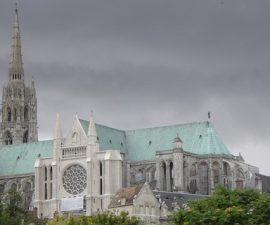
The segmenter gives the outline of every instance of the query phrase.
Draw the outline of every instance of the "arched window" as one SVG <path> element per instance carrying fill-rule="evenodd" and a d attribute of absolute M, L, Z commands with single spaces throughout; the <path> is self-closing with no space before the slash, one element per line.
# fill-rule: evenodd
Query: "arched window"
<path fill-rule="evenodd" d="M 14 112 L 14 120 L 16 123 L 17 119 L 17 111 L 15 107 Z"/>
<path fill-rule="evenodd" d="M 17 191 L 17 184 L 16 183 L 12 183 L 11 188 L 12 189 L 16 191 Z"/>
<path fill-rule="evenodd" d="M 162 162 L 161 167 L 161 190 L 166 190 L 166 163 L 164 162 Z"/>
<path fill-rule="evenodd" d="M 104 175 L 103 174 L 102 167 L 102 162 L 99 163 L 100 172 L 100 176 Z"/>
<path fill-rule="evenodd" d="M 12 135 L 9 131 L 6 131 L 3 136 L 4 144 L 7 145 L 12 145 L 13 144 Z"/>
<path fill-rule="evenodd" d="M 212 165 L 212 169 L 213 175 L 214 186 L 220 183 L 220 167 L 218 162 L 214 162 Z"/>
<path fill-rule="evenodd" d="M 25 132 L 23 136 L 23 143 L 27 143 L 28 141 L 28 131 L 25 131 Z"/>
<path fill-rule="evenodd" d="M 9 106 L 7 109 L 7 121 L 10 122 L 11 122 L 11 110 Z"/>
<path fill-rule="evenodd" d="M 25 106 L 24 111 L 24 120 L 27 121 L 29 120 L 28 114 L 29 114 L 28 106 Z"/>
<path fill-rule="evenodd" d="M 205 194 L 206 196 L 209 192 L 208 175 L 208 166 L 206 162 L 201 162 L 203 163 L 200 163 L 198 168 L 199 178 L 199 184 L 200 194 Z"/>
<path fill-rule="evenodd" d="M 26 184 L 25 184 L 23 189 L 24 195 L 24 200 L 23 198 L 24 204 L 24 206 L 26 210 L 29 210 L 30 205 L 32 197 L 31 183 L 30 182 L 26 182 Z"/>
<path fill-rule="evenodd" d="M 245 188 L 244 187 L 244 183 L 245 177 L 243 170 L 240 166 L 238 166 L 236 172 L 236 188 L 241 189 Z"/>
<path fill-rule="evenodd" d="M 4 184 L 0 184 L 0 194 L 3 193 L 5 188 Z"/>
<path fill-rule="evenodd" d="M 170 175 L 169 179 L 169 183 L 170 181 L 169 186 L 169 190 L 166 191 L 172 191 L 173 187 L 173 175 L 174 177 L 173 170 L 173 162 L 170 162 L 169 167 L 170 170 L 169 177 Z"/>
<path fill-rule="evenodd" d="M 196 176 L 196 164 L 194 164 L 196 163 L 192 164 L 190 171 L 190 176 L 193 177 L 191 176 Z"/>
<path fill-rule="evenodd" d="M 193 194 L 195 194 L 197 190 L 197 183 L 196 179 L 192 179 L 190 182 L 189 188 L 189 192 Z"/>
<path fill-rule="evenodd" d="M 230 166 L 227 162 L 223 162 L 223 172 L 224 176 L 231 176 L 231 171 Z"/>

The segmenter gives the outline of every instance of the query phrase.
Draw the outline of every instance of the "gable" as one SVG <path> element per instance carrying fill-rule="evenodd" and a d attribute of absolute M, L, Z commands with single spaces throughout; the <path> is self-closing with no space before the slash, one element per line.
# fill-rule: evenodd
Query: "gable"
<path fill-rule="evenodd" d="M 135 200 L 134 205 L 143 205 L 156 206 L 156 208 L 159 204 L 159 203 L 151 189 L 148 183 L 145 183 L 142 187 L 140 191 L 136 197 Z"/>

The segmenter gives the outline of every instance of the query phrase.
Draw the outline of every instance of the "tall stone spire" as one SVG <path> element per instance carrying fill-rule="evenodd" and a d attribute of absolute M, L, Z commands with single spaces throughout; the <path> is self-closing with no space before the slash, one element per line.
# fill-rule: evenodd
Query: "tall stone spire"
<path fill-rule="evenodd" d="M 24 79 L 24 73 L 23 66 L 21 49 L 20 30 L 19 26 L 18 9 L 17 3 L 15 3 L 15 23 L 13 29 L 14 29 L 13 32 L 12 43 L 9 70 L 9 81 L 23 81 Z"/>
<path fill-rule="evenodd" d="M 30 142 L 34 142 L 38 140 L 37 117 L 37 105 L 36 92 L 33 81 L 30 86 L 25 85 L 24 80 L 24 73 L 22 59 L 21 47 L 20 34 L 18 12 L 17 2 L 15 8 L 15 22 L 13 32 L 11 55 L 9 67 L 9 81 L 7 85 L 3 87 L 2 98 L 2 121 L 0 124 L 0 144 L 6 145 L 15 144 L 25 143 Z"/>

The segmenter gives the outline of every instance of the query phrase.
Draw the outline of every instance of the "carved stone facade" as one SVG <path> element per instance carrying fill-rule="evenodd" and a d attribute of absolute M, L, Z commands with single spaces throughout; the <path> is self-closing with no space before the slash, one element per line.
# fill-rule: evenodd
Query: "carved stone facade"
<path fill-rule="evenodd" d="M 66 139 L 62 138 L 61 129 L 59 118 L 57 120 L 55 134 L 53 154 L 53 158 L 37 158 L 35 165 L 35 184 L 37 188 L 35 190 L 35 199 L 34 204 L 37 209 L 38 217 L 53 217 L 55 212 L 64 213 L 71 211 L 78 213 L 85 213 L 89 215 L 101 211 L 106 210 L 110 202 L 111 198 L 117 190 L 123 186 L 123 164 L 124 156 L 121 152 L 113 150 L 104 151 L 100 151 L 99 144 L 97 140 L 96 128 L 92 116 L 89 125 L 88 134 L 85 133 L 77 116 L 76 117 L 70 133 Z M 81 198 L 74 198 L 74 196 L 81 196 Z M 81 205 L 76 208 L 75 203 Z"/>
<path fill-rule="evenodd" d="M 7 85 L 3 87 L 2 98 L 2 121 L 0 125 L 0 141 L 2 145 L 7 145 L 24 143 L 38 141 L 37 126 L 37 104 L 36 93 L 33 80 L 30 87 L 27 87 L 24 82 L 24 71 L 23 67 L 21 50 L 20 33 L 19 27 L 18 12 L 16 7 L 15 14 L 15 20 L 13 40 L 12 46 L 11 59 L 9 70 L 9 80 Z"/>
<path fill-rule="evenodd" d="M 12 188 L 13 189 L 21 193 L 23 205 L 25 209 L 29 210 L 33 210 L 34 192 L 35 179 L 34 174 L 30 175 L 26 175 L 7 177 L 1 177 L 0 182 L 0 193 L 2 193 L 5 191 L 7 191 Z"/>

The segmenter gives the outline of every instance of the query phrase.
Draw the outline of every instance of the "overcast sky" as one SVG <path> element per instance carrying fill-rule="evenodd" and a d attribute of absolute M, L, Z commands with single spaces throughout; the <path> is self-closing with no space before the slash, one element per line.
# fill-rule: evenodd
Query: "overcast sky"
<path fill-rule="evenodd" d="M 211 110 L 211 119 L 217 131 L 233 154 L 241 153 L 247 163 L 259 166 L 261 173 L 270 175 L 270 97 L 270 0 L 105 0 L 19 0 L 19 12 L 24 66 L 26 82 L 30 83 L 32 75 L 36 84 L 38 104 L 39 139 L 52 138 L 56 113 L 60 113 L 64 132 L 66 135 L 77 113 L 80 118 L 88 119 L 92 108 L 97 123 L 121 129 L 132 129 L 183 123 L 207 120 L 207 112 Z M 7 82 L 9 57 L 14 16 L 14 1 L 0 0 L 0 86 Z"/>

